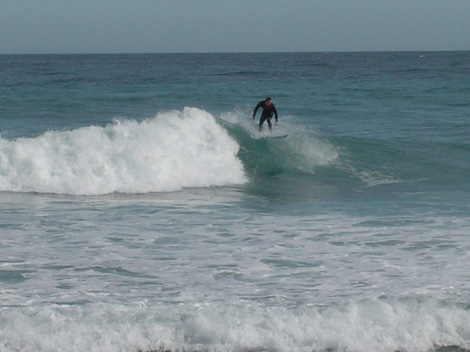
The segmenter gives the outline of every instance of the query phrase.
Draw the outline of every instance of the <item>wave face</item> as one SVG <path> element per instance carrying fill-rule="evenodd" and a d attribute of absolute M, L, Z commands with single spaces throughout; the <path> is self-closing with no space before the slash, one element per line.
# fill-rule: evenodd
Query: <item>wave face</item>
<path fill-rule="evenodd" d="M 0 191 L 51 193 L 82 195 L 96 195 L 116 192 L 125 193 L 141 193 L 174 191 L 189 187 L 205 187 L 245 183 L 246 179 L 242 163 L 237 157 L 239 146 L 216 121 L 214 117 L 205 111 L 194 108 L 185 108 L 184 110 L 159 113 L 155 118 L 139 122 L 131 120 L 117 121 L 105 127 L 91 126 L 68 131 L 51 131 L 35 138 L 20 138 L 12 141 L 0 138 Z"/>
<path fill-rule="evenodd" d="M 329 166 L 335 163 L 339 155 L 336 147 L 324 139 L 319 138 L 312 133 L 298 128 L 287 118 L 282 120 L 279 125 L 274 127 L 272 134 L 268 130 L 266 124 L 263 130 L 259 132 L 257 123 L 252 123 L 251 119 L 245 114 L 236 111 L 221 115 L 223 125 L 242 147 L 239 153 L 240 158 L 245 166 L 247 173 L 256 178 L 281 174 L 301 174 L 314 175 L 319 167 Z M 289 138 L 276 138 L 287 135 Z"/>
<path fill-rule="evenodd" d="M 244 164 L 245 170 L 253 183 L 267 183 L 274 176 L 283 175 L 284 179 L 283 187 L 292 189 L 311 184 L 310 193 L 333 188 L 349 194 L 375 189 L 379 192 L 385 187 L 393 193 L 424 191 L 429 192 L 447 192 L 454 188 L 461 190 L 467 189 L 469 169 L 467 163 L 469 148 L 468 143 L 421 141 L 412 141 L 393 138 L 389 139 L 373 138 L 365 136 L 353 137 L 342 135 L 321 136 L 311 129 L 303 128 L 302 121 L 290 116 L 283 118 L 278 125 L 274 127 L 272 135 L 266 128 L 259 134 L 257 125 L 247 115 L 240 112 L 231 112 L 221 115 L 222 124 L 241 146 L 238 156 Z M 288 134 L 288 138 L 271 138 Z"/>

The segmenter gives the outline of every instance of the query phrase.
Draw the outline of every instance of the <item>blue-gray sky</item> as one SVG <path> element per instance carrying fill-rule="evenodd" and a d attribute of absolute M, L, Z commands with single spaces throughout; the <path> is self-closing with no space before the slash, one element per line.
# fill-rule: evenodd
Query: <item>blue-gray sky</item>
<path fill-rule="evenodd" d="M 128 0 L 1 0 L 0 5 L 0 54 L 23 53 L 137 53 L 196 52 L 254 52 L 311 51 L 466 50 L 470 50 L 470 0 Z"/>

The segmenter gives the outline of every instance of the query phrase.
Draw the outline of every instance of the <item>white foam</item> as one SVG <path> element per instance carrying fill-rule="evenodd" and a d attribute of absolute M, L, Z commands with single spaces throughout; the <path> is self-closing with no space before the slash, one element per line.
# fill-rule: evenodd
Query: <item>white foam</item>
<path fill-rule="evenodd" d="M 286 158 L 291 165 L 291 166 L 303 171 L 313 173 L 316 167 L 329 165 L 335 162 L 339 155 L 335 147 L 328 142 L 311 136 L 302 132 L 293 133 L 293 130 L 290 134 L 291 138 L 286 139 L 286 143 L 288 147 L 288 151 L 294 151 L 289 159 L 286 155 Z"/>
<path fill-rule="evenodd" d="M 117 192 L 128 193 L 139 193 L 173 191 L 188 187 L 205 187 L 245 183 L 246 179 L 242 164 L 237 157 L 239 146 L 215 120 L 209 113 L 195 108 L 185 108 L 184 110 L 159 113 L 155 118 L 140 122 L 131 120 L 119 121 L 105 127 L 92 126 L 69 131 L 50 131 L 36 138 L 22 138 L 12 141 L 0 139 L 0 191 L 31 192 L 87 195 Z"/>
<path fill-rule="evenodd" d="M 104 351 L 108 352 L 165 350 L 180 351 L 325 351 L 376 351 L 380 352 L 405 351 L 428 351 L 440 346 L 457 346 L 468 349 L 470 345 L 470 312 L 465 308 L 433 300 L 421 301 L 415 299 L 404 301 L 369 300 L 321 310 L 306 307 L 294 309 L 275 307 L 263 307 L 255 304 L 231 305 L 227 302 L 219 304 L 202 304 L 164 307 L 93 304 L 82 306 L 59 306 L 19 308 L 5 308 L 0 311 L 0 349 L 5 352 L 16 351 Z"/>

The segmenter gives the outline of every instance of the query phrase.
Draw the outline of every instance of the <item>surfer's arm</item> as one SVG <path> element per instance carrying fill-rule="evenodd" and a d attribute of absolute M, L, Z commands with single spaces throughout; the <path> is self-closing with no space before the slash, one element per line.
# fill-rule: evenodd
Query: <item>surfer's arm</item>
<path fill-rule="evenodd" d="M 273 105 L 273 109 L 275 116 L 275 122 L 277 125 L 278 121 L 278 114 L 276 109 Z"/>
<path fill-rule="evenodd" d="M 255 117 L 257 111 L 261 106 L 262 102 L 258 103 L 254 110 L 253 115 L 253 119 L 254 121 Z"/>

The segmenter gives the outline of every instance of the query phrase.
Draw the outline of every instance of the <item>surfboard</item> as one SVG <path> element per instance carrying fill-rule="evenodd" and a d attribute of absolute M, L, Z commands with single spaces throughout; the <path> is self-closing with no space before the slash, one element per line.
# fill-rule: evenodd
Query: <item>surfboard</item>
<path fill-rule="evenodd" d="M 288 137 L 288 134 L 284 134 L 286 135 L 281 135 L 265 136 L 259 138 L 261 139 L 276 138 L 284 138 Z"/>

